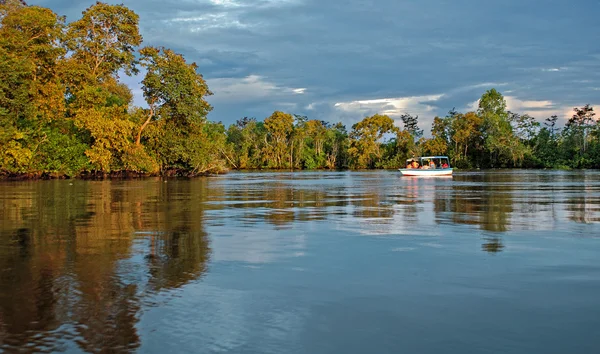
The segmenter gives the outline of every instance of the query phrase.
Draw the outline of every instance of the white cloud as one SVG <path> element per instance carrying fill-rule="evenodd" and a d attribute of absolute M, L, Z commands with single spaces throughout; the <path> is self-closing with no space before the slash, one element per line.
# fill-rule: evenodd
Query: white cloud
<path fill-rule="evenodd" d="M 555 72 L 564 71 L 568 69 L 567 67 L 555 67 L 551 68 L 542 68 L 541 70 L 545 72 Z"/>
<path fill-rule="evenodd" d="M 450 95 L 462 92 L 471 91 L 475 89 L 487 88 L 487 89 L 504 86 L 508 85 L 508 83 L 502 82 L 484 82 L 482 83 L 476 84 L 459 87 L 450 91 L 449 94 Z"/>
<path fill-rule="evenodd" d="M 204 14 L 199 16 L 181 17 L 170 19 L 166 22 L 175 23 L 185 23 L 189 31 L 195 33 L 213 29 L 242 28 L 240 29 L 251 27 L 247 24 L 243 23 L 237 18 L 229 13 L 224 12 L 220 13 Z"/>
<path fill-rule="evenodd" d="M 535 110 L 540 109 L 547 109 L 552 108 L 555 106 L 553 102 L 549 100 L 522 100 L 516 97 L 512 96 L 505 96 L 507 104 L 507 109 L 513 111 L 517 112 L 523 110 L 531 109 Z"/>
<path fill-rule="evenodd" d="M 214 5 L 221 6 L 225 8 L 232 8 L 241 7 L 244 5 L 235 0 L 208 0 Z"/>
<path fill-rule="evenodd" d="M 564 117 L 564 108 L 557 106 L 553 101 L 547 100 L 522 100 L 512 96 L 506 96 L 505 98 L 507 102 L 507 109 L 513 112 L 521 114 L 527 114 L 541 121 L 550 116 L 555 115 L 559 117 Z"/>
<path fill-rule="evenodd" d="M 437 95 L 414 96 L 391 98 L 386 98 L 367 100 L 359 100 L 347 102 L 339 102 L 334 105 L 337 109 L 346 112 L 355 113 L 359 113 L 363 115 L 381 114 L 385 114 L 391 117 L 396 117 L 406 113 L 419 116 L 426 115 L 436 110 L 436 107 L 429 104 L 426 102 L 437 101 L 444 95 L 439 94 Z"/>
<path fill-rule="evenodd" d="M 395 120 L 395 125 L 400 126 L 404 123 L 398 117 L 405 113 L 415 116 L 419 116 L 419 126 L 428 132 L 436 112 L 438 108 L 428 103 L 439 100 L 445 95 L 440 94 L 433 95 L 413 96 L 406 97 L 386 98 L 366 100 L 359 100 L 347 102 L 341 102 L 335 103 L 334 107 L 337 111 L 348 114 L 353 114 L 352 119 L 342 119 L 348 121 L 358 121 L 366 116 L 370 116 L 376 114 L 384 114 Z"/>
<path fill-rule="evenodd" d="M 207 83 L 214 95 L 209 98 L 211 101 L 220 102 L 224 101 L 228 103 L 235 103 L 255 101 L 267 98 L 279 97 L 281 98 L 288 97 L 304 93 L 307 88 L 297 88 L 285 87 L 269 81 L 265 77 L 257 75 L 250 75 L 243 78 L 222 78 L 206 79 Z"/>
<path fill-rule="evenodd" d="M 553 115 L 557 116 L 565 122 L 573 115 L 573 107 L 583 107 L 583 104 L 568 106 L 570 105 L 559 105 L 555 102 L 550 100 L 523 100 L 513 96 L 504 96 L 507 103 L 507 110 L 521 114 L 527 114 L 535 118 L 540 122 Z M 470 103 L 467 107 L 467 111 L 476 111 L 478 108 L 479 100 Z M 600 107 L 600 105 L 590 105 L 593 107 Z"/>
<path fill-rule="evenodd" d="M 521 114 L 527 114 L 540 119 L 544 119 L 544 117 L 554 114 L 561 116 L 560 112 L 562 111 L 561 107 L 557 107 L 553 101 L 547 100 L 523 100 L 513 96 L 504 96 L 506 102 L 507 110 Z M 475 111 L 478 109 L 479 101 L 478 99 L 467 106 L 467 111 Z"/>

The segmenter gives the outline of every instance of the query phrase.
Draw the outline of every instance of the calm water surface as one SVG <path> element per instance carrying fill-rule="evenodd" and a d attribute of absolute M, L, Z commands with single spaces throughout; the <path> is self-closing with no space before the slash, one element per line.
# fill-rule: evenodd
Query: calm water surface
<path fill-rule="evenodd" d="M 0 352 L 57 352 L 332 353 L 598 353 L 600 341 L 600 172 L 497 171 L 457 174 L 452 178 L 406 178 L 393 171 L 359 172 L 231 173 L 225 176 L 187 180 L 0 182 Z"/>

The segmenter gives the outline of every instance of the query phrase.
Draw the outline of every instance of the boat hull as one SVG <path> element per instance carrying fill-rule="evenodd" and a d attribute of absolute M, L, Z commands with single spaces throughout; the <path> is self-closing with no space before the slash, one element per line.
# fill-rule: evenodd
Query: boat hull
<path fill-rule="evenodd" d="M 420 176 L 424 177 L 445 176 L 451 176 L 453 169 L 451 168 L 444 169 L 399 169 L 399 170 L 403 176 Z"/>

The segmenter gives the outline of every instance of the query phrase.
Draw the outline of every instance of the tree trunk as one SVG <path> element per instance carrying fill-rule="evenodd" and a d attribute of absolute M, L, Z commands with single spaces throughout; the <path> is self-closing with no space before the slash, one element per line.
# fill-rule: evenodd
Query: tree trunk
<path fill-rule="evenodd" d="M 141 135 L 144 128 L 149 124 L 151 120 L 154 115 L 154 109 L 151 108 L 147 120 L 143 123 L 138 132 L 136 139 L 136 146 L 140 146 L 141 144 Z"/>

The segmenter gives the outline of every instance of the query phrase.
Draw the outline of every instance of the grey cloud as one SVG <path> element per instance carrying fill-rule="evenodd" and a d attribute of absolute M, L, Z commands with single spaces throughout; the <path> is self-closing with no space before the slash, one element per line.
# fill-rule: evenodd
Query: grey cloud
<path fill-rule="evenodd" d="M 521 0 L 486 2 L 474 0 L 423 0 L 419 1 L 371 0 L 322 1 L 318 0 L 258 1 L 254 0 L 218 1 L 129 0 L 123 2 L 138 13 L 146 45 L 161 45 L 170 47 L 199 63 L 202 74 L 208 79 L 243 79 L 252 75 L 261 76 L 282 90 L 307 87 L 305 94 L 288 97 L 277 95 L 261 97 L 245 104 L 218 101 L 219 92 L 215 91 L 215 109 L 211 114 L 212 119 L 230 122 L 244 115 L 266 116 L 286 102 L 294 104 L 298 113 L 330 119 L 359 120 L 361 113 L 340 112 L 333 107 L 336 102 L 422 96 L 444 94 L 440 99 L 428 103 L 436 109 L 432 113 L 443 115 L 453 107 L 466 107 L 477 99 L 489 87 L 481 83 L 503 83 L 499 90 L 512 90 L 511 95 L 525 101 L 551 100 L 560 107 L 594 102 L 600 86 L 600 49 L 595 38 L 600 31 L 597 15 L 600 11 L 599 2 L 579 0 L 569 2 Z M 30 3 L 49 7 L 72 20 L 94 2 L 34 0 Z M 568 68 L 560 71 L 543 71 L 544 68 Z"/>

